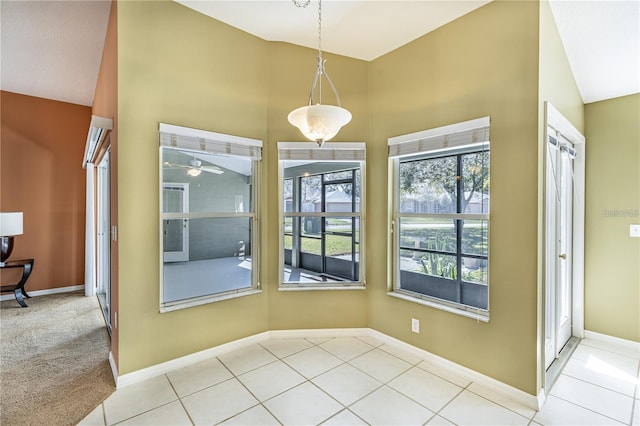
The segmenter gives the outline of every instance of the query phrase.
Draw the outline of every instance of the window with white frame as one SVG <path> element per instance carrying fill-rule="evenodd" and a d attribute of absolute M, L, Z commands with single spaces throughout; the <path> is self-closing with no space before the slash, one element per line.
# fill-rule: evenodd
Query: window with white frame
<path fill-rule="evenodd" d="M 258 247 L 256 169 L 261 158 L 262 141 L 160 123 L 160 226 L 161 244 L 160 263 L 161 267 L 160 308 L 163 312 L 243 295 L 252 294 L 259 290 L 257 252 L 254 248 Z"/>
<path fill-rule="evenodd" d="M 489 251 L 489 117 L 479 119 L 389 139 L 389 156 L 392 164 L 393 198 L 392 236 L 393 240 L 393 295 L 414 300 L 443 309 L 482 319 L 488 319 Z"/>
<path fill-rule="evenodd" d="M 337 289 L 364 285 L 363 263 L 364 233 L 364 219 L 362 210 L 364 206 L 364 175 L 365 143 L 325 143 L 321 148 L 309 143 L 291 143 L 279 142 L 278 147 L 280 168 L 281 266 L 281 289 Z"/>

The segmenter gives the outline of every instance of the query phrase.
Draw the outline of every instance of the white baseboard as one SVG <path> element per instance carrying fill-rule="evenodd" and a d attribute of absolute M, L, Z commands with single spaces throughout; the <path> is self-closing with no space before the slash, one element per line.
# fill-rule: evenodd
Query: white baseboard
<path fill-rule="evenodd" d="M 272 330 L 268 332 L 270 338 L 316 338 L 339 337 L 359 337 L 370 336 L 371 329 L 366 328 L 341 328 L 337 329 L 310 329 L 288 330 Z"/>
<path fill-rule="evenodd" d="M 117 388 L 125 387 L 196 363 L 238 349 L 273 338 L 312 338 L 335 337 L 362 337 L 366 336 L 375 338 L 386 344 L 399 348 L 415 355 L 425 360 L 447 369 L 471 381 L 526 407 L 538 411 L 544 402 L 544 395 L 532 395 L 480 373 L 465 367 L 372 329 L 366 328 L 351 328 L 347 329 L 273 330 L 261 333 L 178 358 L 162 363 L 118 376 L 114 361 L 110 353 L 110 361 L 113 370 Z"/>
<path fill-rule="evenodd" d="M 637 342 L 620 338 L 586 330 L 584 332 L 584 344 L 589 345 L 589 340 L 604 344 L 604 346 L 598 345 L 604 349 L 611 350 L 615 352 L 622 352 L 622 354 L 626 354 L 633 355 L 640 358 L 640 342 Z"/>
<path fill-rule="evenodd" d="M 112 352 L 110 351 L 109 353 L 109 357 L 108 357 L 113 377 L 117 388 L 118 375 L 118 371 L 116 363 Z"/>
<path fill-rule="evenodd" d="M 543 387 L 539 392 L 537 396 L 538 410 L 537 408 L 538 412 L 543 406 L 546 401 L 546 395 Z"/>
<path fill-rule="evenodd" d="M 116 376 L 116 388 L 122 388 L 169 372 L 184 367 L 215 357 L 219 355 L 239 349 L 269 339 L 269 332 L 264 332 L 251 336 L 247 337 L 191 354 L 162 363 L 121 375 Z"/>
<path fill-rule="evenodd" d="M 449 370 L 473 382 L 523 405 L 537 411 L 542 407 L 539 404 L 538 396 L 529 394 L 519 389 L 499 381 L 476 371 L 463 366 L 419 348 L 397 339 L 377 331 L 370 329 L 371 336 L 388 344 L 402 349 L 419 357 L 427 361 Z"/>
<path fill-rule="evenodd" d="M 83 285 L 76 285 L 74 286 L 60 287 L 48 289 L 31 291 L 27 289 L 24 290 L 31 296 L 34 297 L 54 294 L 61 293 L 73 292 L 75 291 L 84 290 L 85 286 Z M 0 296 L 0 301 L 11 300 L 15 300 L 15 295 L 12 293 L 8 293 Z"/>

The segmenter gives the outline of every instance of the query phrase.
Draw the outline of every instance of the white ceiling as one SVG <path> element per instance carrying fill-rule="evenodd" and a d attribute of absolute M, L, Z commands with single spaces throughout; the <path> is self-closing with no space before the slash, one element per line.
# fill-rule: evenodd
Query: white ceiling
<path fill-rule="evenodd" d="M 101 59 L 111 1 L 102 0 L 62 1 L 16 1 L 0 0 L 0 81 L 2 90 L 83 105 L 92 105 Z"/>
<path fill-rule="evenodd" d="M 0 0 L 0 81 L 2 90 L 84 105 L 92 105 L 110 6 L 109 0 L 53 1 L 22 1 Z M 640 0 L 551 0 L 552 9 L 579 89 L 585 103 L 636 93 L 640 93 Z M 323 50 L 365 60 L 372 60 L 486 3 L 489 0 L 323 0 Z M 317 4 L 315 0 L 306 8 L 296 8 L 291 0 L 234 1 L 180 0 L 180 3 L 267 40 L 288 42 L 317 49 Z"/>

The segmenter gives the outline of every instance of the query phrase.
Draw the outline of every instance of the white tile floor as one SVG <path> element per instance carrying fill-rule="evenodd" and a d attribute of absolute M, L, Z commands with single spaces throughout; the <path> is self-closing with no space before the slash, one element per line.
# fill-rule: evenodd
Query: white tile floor
<path fill-rule="evenodd" d="M 640 425 L 640 354 L 592 340 L 583 340 L 554 386 L 542 410 L 537 412 L 449 371 L 369 337 L 355 338 L 338 337 L 323 339 L 273 339 L 233 352 L 118 390 L 83 420 L 80 425 L 136 424 L 141 425 L 318 425 L 568 425 Z"/>

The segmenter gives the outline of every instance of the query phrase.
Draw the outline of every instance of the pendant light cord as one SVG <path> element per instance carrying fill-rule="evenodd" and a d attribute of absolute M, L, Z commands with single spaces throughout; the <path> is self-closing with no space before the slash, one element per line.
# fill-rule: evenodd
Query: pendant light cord
<path fill-rule="evenodd" d="M 322 36 L 321 38 L 322 32 L 322 0 L 318 0 L 318 56 L 322 61 Z"/>

